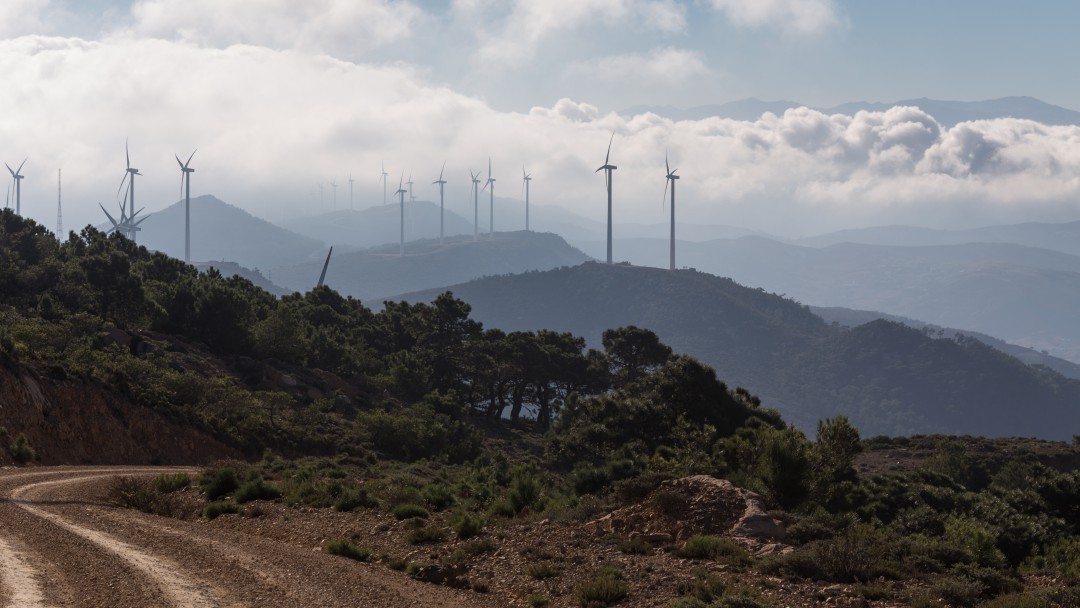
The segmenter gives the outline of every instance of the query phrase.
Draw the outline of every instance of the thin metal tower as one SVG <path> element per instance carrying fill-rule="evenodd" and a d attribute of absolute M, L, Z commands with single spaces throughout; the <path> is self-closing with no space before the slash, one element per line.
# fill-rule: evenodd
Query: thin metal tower
<path fill-rule="evenodd" d="M 447 182 L 443 178 L 445 167 L 445 161 L 440 173 L 439 179 L 433 183 L 439 185 L 440 197 L 440 245 L 442 245 L 444 240 L 444 187 Z"/>
<path fill-rule="evenodd" d="M 480 180 L 478 178 L 479 174 L 473 174 L 470 169 L 470 174 L 474 192 L 474 241 L 478 240 L 478 196 Z"/>
<path fill-rule="evenodd" d="M 677 170 L 671 170 L 666 153 L 665 158 L 665 166 L 667 170 L 665 188 L 665 201 L 666 197 L 667 184 L 670 183 L 671 195 L 671 213 L 670 236 L 670 270 L 675 270 L 675 191 L 676 181 L 681 177 L 675 174 Z"/>
<path fill-rule="evenodd" d="M 353 199 L 354 181 L 356 181 L 352 178 L 351 173 L 348 180 L 349 184 L 349 194 L 350 210 L 354 210 Z"/>
<path fill-rule="evenodd" d="M 607 264 L 612 264 L 612 172 L 618 167 L 610 164 L 610 151 L 614 135 L 614 131 L 611 137 L 604 165 L 597 169 L 596 172 L 603 170 L 605 171 L 607 194 L 607 260 Z"/>
<path fill-rule="evenodd" d="M 404 256 L 404 247 L 405 239 L 404 241 L 405 227 L 405 212 L 404 197 L 407 192 L 403 187 L 403 182 L 399 179 L 399 188 L 395 194 L 400 196 L 400 231 L 399 252 L 399 256 Z"/>
<path fill-rule="evenodd" d="M 63 237 L 64 233 L 63 229 L 62 212 L 62 188 L 61 169 L 58 168 L 58 200 L 57 223 L 57 230 L 56 234 L 59 241 L 63 242 L 64 238 Z"/>
<path fill-rule="evenodd" d="M 492 170 L 491 159 L 489 156 L 489 165 L 488 178 L 484 188 L 487 189 L 490 187 L 489 196 L 489 234 L 492 239 L 494 234 L 493 221 L 493 208 L 494 186 L 496 179 L 492 177 Z"/>
<path fill-rule="evenodd" d="M 526 174 L 525 168 L 523 166 L 523 187 L 525 198 L 525 207 L 526 231 L 530 231 L 529 214 L 529 194 L 531 178 L 531 174 Z"/>

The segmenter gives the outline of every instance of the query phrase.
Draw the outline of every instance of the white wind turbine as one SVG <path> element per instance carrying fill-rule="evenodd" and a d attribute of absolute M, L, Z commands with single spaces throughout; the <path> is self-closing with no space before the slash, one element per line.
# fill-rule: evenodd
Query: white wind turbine
<path fill-rule="evenodd" d="M 399 252 L 399 256 L 404 256 L 404 251 L 405 217 L 404 195 L 409 191 L 404 189 L 404 182 L 399 179 L 399 188 L 395 194 L 400 196 L 400 231 Z M 402 173 L 402 180 L 403 178 L 403 171 Z"/>
<path fill-rule="evenodd" d="M 675 174 L 677 169 L 671 171 L 667 155 L 665 154 L 666 177 L 664 199 L 666 203 L 667 197 L 667 187 L 670 182 L 671 198 L 671 213 L 670 236 L 670 270 L 675 270 L 675 191 L 676 181 L 681 177 Z"/>
<path fill-rule="evenodd" d="M 21 175 L 21 171 L 27 159 L 23 159 L 25 160 L 19 165 L 17 169 L 13 170 L 6 162 L 5 165 L 11 174 L 14 182 L 15 192 L 16 214 L 21 216 L 21 182 L 24 176 Z"/>
<path fill-rule="evenodd" d="M 385 163 L 383 162 L 382 164 L 381 179 L 383 183 L 383 192 L 384 206 L 388 204 L 387 195 L 387 178 L 389 174 L 385 170 Z"/>
<path fill-rule="evenodd" d="M 523 188 L 525 200 L 525 209 L 526 231 L 530 231 L 529 216 L 529 197 L 530 183 L 532 179 L 531 174 L 527 174 L 523 165 Z"/>
<path fill-rule="evenodd" d="M 496 179 L 492 177 L 492 168 L 491 159 L 489 156 L 489 165 L 488 176 L 484 188 L 486 190 L 490 188 L 489 195 L 489 234 L 492 239 L 494 232 L 493 225 L 493 210 L 494 186 Z"/>
<path fill-rule="evenodd" d="M 195 170 L 189 166 L 192 159 L 197 149 L 189 156 L 187 162 L 183 162 L 179 159 L 178 155 L 174 155 L 181 169 L 181 192 L 185 200 L 185 263 L 191 263 L 190 252 L 190 176 Z"/>
<path fill-rule="evenodd" d="M 478 196 L 480 180 L 478 179 L 479 173 L 473 173 L 470 169 L 471 182 L 472 180 L 474 195 L 474 241 L 478 239 Z"/>
<path fill-rule="evenodd" d="M 136 242 L 136 233 L 141 230 L 138 225 L 147 218 L 136 220 L 137 216 L 143 209 L 135 210 L 135 196 L 134 177 L 142 175 L 137 168 L 130 167 L 130 156 L 127 141 L 125 143 L 126 171 L 117 193 L 118 198 L 126 180 L 128 184 L 128 191 L 125 195 L 124 202 L 121 206 L 121 220 L 119 224 L 114 221 L 114 228 L 119 231 L 132 241 Z"/>
<path fill-rule="evenodd" d="M 606 178 L 607 198 L 607 263 L 612 264 L 612 173 L 618 167 L 610 164 L 610 153 L 614 135 L 614 131 L 610 139 L 604 165 L 597 169 L 596 173 L 604 169 Z"/>
<path fill-rule="evenodd" d="M 433 183 L 433 185 L 437 184 L 439 186 L 440 196 L 440 245 L 442 245 L 444 240 L 444 187 L 447 182 L 443 178 L 445 167 L 445 161 L 440 173 L 439 179 Z"/>

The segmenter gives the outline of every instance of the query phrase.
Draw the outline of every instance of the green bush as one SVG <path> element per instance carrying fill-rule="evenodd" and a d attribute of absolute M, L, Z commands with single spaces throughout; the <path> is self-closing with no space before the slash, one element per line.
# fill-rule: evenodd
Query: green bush
<path fill-rule="evenodd" d="M 392 512 L 396 519 L 401 520 L 416 518 L 420 518 L 427 519 L 431 514 L 423 507 L 415 504 L 402 504 L 394 508 Z"/>
<path fill-rule="evenodd" d="M 421 527 L 410 530 L 406 535 L 406 541 L 410 544 L 422 544 L 443 542 L 446 538 L 446 534 L 443 529 L 434 527 Z"/>
<path fill-rule="evenodd" d="M 226 496 L 235 491 L 239 486 L 236 471 L 231 468 L 222 468 L 220 469 L 211 469 L 204 472 L 199 481 L 200 487 L 206 494 L 208 499 L 213 501 Z"/>
<path fill-rule="evenodd" d="M 482 516 L 464 511 L 457 511 L 450 517 L 450 525 L 459 539 L 467 539 L 472 537 L 478 535 L 481 531 L 485 522 Z"/>
<path fill-rule="evenodd" d="M 558 576 L 561 572 L 561 568 L 557 565 L 551 562 L 545 561 L 528 564 L 526 568 L 526 574 L 532 578 L 542 580 Z"/>
<path fill-rule="evenodd" d="M 455 500 L 449 489 L 445 485 L 438 483 L 433 483 L 424 487 L 421 493 L 424 500 L 436 511 L 441 511 L 454 504 Z"/>
<path fill-rule="evenodd" d="M 231 501 L 219 501 L 213 502 L 206 505 L 203 510 L 203 515 L 208 519 L 212 520 L 221 515 L 228 514 L 234 514 L 239 513 L 241 509 L 239 505 Z"/>
<path fill-rule="evenodd" d="M 647 542 L 639 538 L 620 542 L 617 547 L 620 552 L 633 555 L 651 555 L 653 552 L 653 547 Z"/>
<path fill-rule="evenodd" d="M 30 445 L 24 433 L 19 433 L 10 444 L 9 449 L 12 458 L 16 463 L 24 465 L 29 463 L 36 459 L 37 456 L 35 451 Z"/>
<path fill-rule="evenodd" d="M 677 592 L 686 597 L 682 598 L 687 606 L 694 605 L 692 600 L 703 606 L 721 598 L 726 590 L 727 585 L 723 578 L 717 574 L 711 573 L 703 569 L 696 569 L 692 572 L 694 577 L 691 581 L 679 583 L 677 587 Z"/>
<path fill-rule="evenodd" d="M 751 560 L 746 550 L 729 539 L 708 535 L 699 535 L 690 536 L 683 546 L 673 551 L 676 556 L 691 559 L 716 559 L 735 565 L 747 565 Z"/>
<path fill-rule="evenodd" d="M 156 499 L 156 495 L 151 484 L 142 479 L 128 476 L 119 476 L 113 478 L 107 489 L 107 495 L 112 503 L 118 506 L 135 509 L 149 513 L 153 512 Z"/>
<path fill-rule="evenodd" d="M 244 483 L 236 492 L 234 497 L 237 503 L 241 504 L 256 500 L 275 500 L 281 496 L 281 492 L 277 487 L 265 482 L 261 477 Z"/>
<path fill-rule="evenodd" d="M 172 474 L 163 474 L 156 477 L 153 483 L 158 492 L 163 493 L 169 493 L 181 490 L 190 486 L 192 481 L 190 476 L 186 473 L 176 473 Z"/>
<path fill-rule="evenodd" d="M 549 605 L 549 601 L 545 595 L 541 593 L 533 593 L 528 596 L 527 601 L 529 608 L 544 608 Z"/>
<path fill-rule="evenodd" d="M 340 512 L 350 512 L 360 508 L 374 508 L 378 506 L 378 501 L 365 490 L 367 489 L 351 486 L 343 490 L 334 503 L 333 508 Z"/>
<path fill-rule="evenodd" d="M 495 516 L 509 518 L 514 517 L 517 513 L 510 501 L 503 499 L 495 502 L 490 509 L 490 513 Z"/>
<path fill-rule="evenodd" d="M 369 560 L 371 555 L 371 550 L 365 547 L 360 547 L 356 545 L 348 539 L 338 539 L 327 542 L 324 546 L 324 552 L 330 554 L 344 557 L 358 561 L 365 562 Z"/>
<path fill-rule="evenodd" d="M 931 595 L 943 599 L 949 606 L 961 608 L 968 608 L 976 605 L 986 590 L 985 586 L 978 582 L 962 577 L 943 577 L 935 582 L 930 588 Z"/>
<path fill-rule="evenodd" d="M 597 574 L 579 583 L 575 589 L 575 597 L 582 608 L 603 608 L 616 603 L 626 598 L 629 590 L 626 584 L 613 576 L 601 574 Z"/>
<path fill-rule="evenodd" d="M 1072 537 L 1059 540 L 1046 551 L 1046 564 L 1061 573 L 1061 575 L 1073 581 L 1080 581 L 1080 538 Z"/>

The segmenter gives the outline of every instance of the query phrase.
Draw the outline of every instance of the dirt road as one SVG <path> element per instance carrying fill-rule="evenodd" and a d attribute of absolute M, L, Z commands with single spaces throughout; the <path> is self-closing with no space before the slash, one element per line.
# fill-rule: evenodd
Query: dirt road
<path fill-rule="evenodd" d="M 208 526 L 205 522 L 167 519 L 108 505 L 103 490 L 115 475 L 154 476 L 183 469 L 116 467 L 68 467 L 0 471 L 0 607 L 21 608 L 66 607 L 297 607 L 483 607 L 499 605 L 483 595 L 421 583 L 381 566 L 361 563 L 296 546 Z"/>

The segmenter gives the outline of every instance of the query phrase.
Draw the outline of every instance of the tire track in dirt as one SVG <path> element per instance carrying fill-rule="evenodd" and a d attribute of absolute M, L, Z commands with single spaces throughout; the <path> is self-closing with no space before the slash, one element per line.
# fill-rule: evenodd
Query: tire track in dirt
<path fill-rule="evenodd" d="M 148 584 L 158 588 L 169 606 L 177 608 L 210 608 L 221 603 L 204 592 L 205 586 L 182 575 L 175 563 L 149 554 L 106 533 L 84 527 L 38 505 L 49 502 L 33 500 L 45 493 L 67 485 L 111 478 L 119 475 L 169 472 L 164 469 L 125 468 L 112 470 L 108 473 L 99 470 L 85 470 L 53 471 L 17 474 L 0 478 L 0 483 L 10 487 L 12 481 L 32 481 L 11 489 L 5 502 L 12 505 L 68 534 L 74 535 L 110 556 L 115 557 L 146 578 Z M 26 552 L 16 551 L 7 541 L 0 548 L 5 586 L 12 590 L 8 605 L 15 607 L 46 607 L 39 578 L 41 573 L 32 566 L 36 562 L 40 564 L 48 558 L 33 551 Z M 33 481 L 44 477 L 49 481 Z M 59 475 L 67 478 L 50 479 Z"/>

